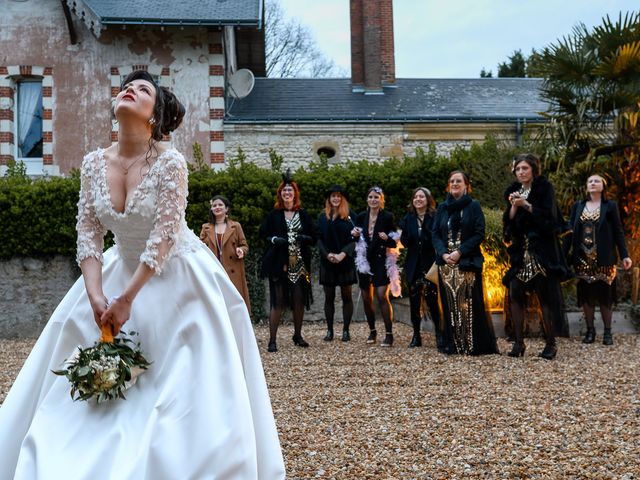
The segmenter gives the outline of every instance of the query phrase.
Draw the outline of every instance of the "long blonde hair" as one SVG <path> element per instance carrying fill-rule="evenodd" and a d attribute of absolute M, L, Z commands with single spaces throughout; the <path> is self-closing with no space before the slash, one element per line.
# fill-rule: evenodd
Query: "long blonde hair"
<path fill-rule="evenodd" d="M 340 193 L 341 197 L 341 202 L 338 208 L 338 218 L 345 220 L 349 217 L 349 204 L 345 196 Z M 325 200 L 325 205 L 324 212 L 327 219 L 331 219 L 332 207 L 330 201 L 330 196 Z"/>

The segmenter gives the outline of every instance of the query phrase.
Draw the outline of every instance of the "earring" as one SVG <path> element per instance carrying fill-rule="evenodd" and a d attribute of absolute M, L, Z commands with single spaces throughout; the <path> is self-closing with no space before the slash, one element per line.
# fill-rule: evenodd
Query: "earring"
<path fill-rule="evenodd" d="M 155 125 L 156 121 L 154 117 L 151 117 L 148 122 L 151 126 Z"/>

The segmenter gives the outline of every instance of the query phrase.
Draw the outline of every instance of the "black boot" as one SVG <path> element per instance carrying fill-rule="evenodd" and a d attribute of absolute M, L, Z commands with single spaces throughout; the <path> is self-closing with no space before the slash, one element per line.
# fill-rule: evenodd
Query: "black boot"
<path fill-rule="evenodd" d="M 381 344 L 382 347 L 391 347 L 393 344 L 393 334 L 389 332 L 386 332 L 385 337 L 382 343 Z"/>
<path fill-rule="evenodd" d="M 613 345 L 613 340 L 611 330 L 611 328 L 606 328 L 604 329 L 603 340 L 603 345 L 607 345 L 608 346 Z"/>
<path fill-rule="evenodd" d="M 371 329 L 370 332 L 370 334 L 366 342 L 368 344 L 373 344 L 376 342 L 377 332 L 375 329 Z"/>
<path fill-rule="evenodd" d="M 541 358 L 548 360 L 553 360 L 556 356 L 557 352 L 557 348 L 555 344 L 556 343 L 547 343 L 544 348 L 542 352 L 538 355 Z"/>
<path fill-rule="evenodd" d="M 422 346 L 421 336 L 420 333 L 416 333 L 414 332 L 409 348 L 420 347 Z"/>
<path fill-rule="evenodd" d="M 301 347 L 309 347 L 309 344 L 303 338 L 301 334 L 294 334 L 292 338 L 294 345 Z"/>
<path fill-rule="evenodd" d="M 513 357 L 523 357 L 525 353 L 526 349 L 526 345 L 522 342 L 514 342 L 512 348 L 512 349 L 508 354 L 508 356 Z"/>
<path fill-rule="evenodd" d="M 276 352 L 278 351 L 276 341 L 269 341 L 267 351 L 270 352 Z"/>
<path fill-rule="evenodd" d="M 333 329 L 328 329 L 326 334 L 323 340 L 326 341 L 332 341 L 334 337 L 334 334 Z"/>
<path fill-rule="evenodd" d="M 596 333 L 595 328 L 591 327 L 588 327 L 585 335 L 581 343 L 588 344 L 594 343 L 596 335 Z"/>
<path fill-rule="evenodd" d="M 343 342 L 347 342 L 350 341 L 351 337 L 350 336 L 349 330 L 343 330 L 342 335 L 342 340 Z"/>

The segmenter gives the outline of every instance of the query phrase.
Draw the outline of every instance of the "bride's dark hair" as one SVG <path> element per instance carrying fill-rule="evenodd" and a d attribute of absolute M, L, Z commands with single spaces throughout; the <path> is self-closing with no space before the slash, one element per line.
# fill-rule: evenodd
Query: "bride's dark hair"
<path fill-rule="evenodd" d="M 152 138 L 157 141 L 161 141 L 163 137 L 178 128 L 182 121 L 185 114 L 185 108 L 173 93 L 167 88 L 158 86 L 153 78 L 147 71 L 141 70 L 136 70 L 127 75 L 121 85 L 121 91 L 129 83 L 135 80 L 143 80 L 147 81 L 153 85 L 156 91 L 156 99 L 154 107 L 153 116 L 154 122 L 152 130 Z"/>

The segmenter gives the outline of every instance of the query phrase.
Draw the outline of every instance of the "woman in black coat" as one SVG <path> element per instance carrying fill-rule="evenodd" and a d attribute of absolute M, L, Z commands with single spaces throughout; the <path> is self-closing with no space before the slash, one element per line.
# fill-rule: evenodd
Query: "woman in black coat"
<path fill-rule="evenodd" d="M 555 335 L 568 336 L 568 325 L 564 310 L 564 305 L 560 282 L 570 276 L 558 238 L 565 228 L 565 224 L 556 202 L 554 188 L 540 172 L 540 161 L 534 154 L 519 154 L 513 160 L 513 172 L 517 179 L 505 192 L 506 208 L 503 217 L 505 243 L 509 245 L 507 249 L 510 259 L 510 267 L 502 280 L 509 290 L 509 300 L 514 330 L 515 341 L 509 356 L 524 356 L 523 326 L 527 291 L 536 294 L 542 309 L 543 325 L 546 343 L 545 348 L 538 356 L 550 360 L 555 358 L 557 351 Z"/>
<path fill-rule="evenodd" d="M 354 226 L 352 222 L 353 215 L 350 211 L 346 193 L 340 185 L 333 185 L 327 193 L 324 211 L 320 213 L 317 221 L 318 239 L 318 247 L 320 255 L 320 283 L 323 287 L 325 296 L 324 309 L 327 326 L 327 331 L 324 341 L 333 341 L 334 332 L 333 328 L 335 308 L 335 288 L 340 287 L 342 302 L 343 323 L 342 342 L 350 341 L 349 327 L 353 314 L 352 286 L 357 280 L 354 262 L 355 248 L 355 242 L 350 233 Z"/>
<path fill-rule="evenodd" d="M 577 277 L 577 303 L 582 307 L 587 326 L 587 331 L 582 343 L 594 343 L 596 334 L 594 325 L 595 307 L 598 303 L 604 326 L 603 345 L 613 345 L 611 330 L 613 307 L 616 301 L 616 292 L 615 283 L 617 258 L 616 251 L 622 260 L 624 269 L 628 270 L 633 265 L 627 248 L 617 203 L 606 198 L 606 181 L 601 175 L 591 175 L 587 181 L 587 198 L 577 202 L 572 206 L 570 220 L 572 233 L 564 238 L 564 248 Z"/>
<path fill-rule="evenodd" d="M 352 236 L 358 240 L 356 247 L 356 266 L 358 273 L 358 281 L 362 295 L 365 314 L 370 330 L 367 344 L 375 343 L 377 336 L 373 303 L 374 288 L 385 326 L 386 334 L 381 346 L 390 347 L 393 343 L 393 333 L 392 328 L 393 312 L 389 297 L 389 287 L 390 281 L 387 269 L 387 248 L 396 248 L 396 240 L 392 237 L 395 230 L 395 224 L 393 214 L 384 210 L 384 193 L 380 187 L 374 186 L 367 191 L 367 199 L 368 209 L 356 217 L 355 227 L 352 231 Z"/>
<path fill-rule="evenodd" d="M 480 246 L 485 237 L 485 219 L 479 202 L 469 197 L 470 182 L 466 173 L 456 170 L 449 175 L 448 194 L 444 202 L 439 205 L 433 222 L 432 239 L 436 254 L 436 263 L 438 267 L 440 294 L 443 312 L 444 353 L 454 353 L 470 355 L 477 355 L 498 353 L 497 345 L 490 314 L 486 311 L 482 278 L 483 257 Z"/>
<path fill-rule="evenodd" d="M 312 220 L 300 204 L 300 196 L 297 184 L 292 180 L 287 172 L 278 188 L 274 210 L 269 213 L 260 227 L 260 235 L 268 244 L 263 258 L 261 273 L 263 278 L 269 278 L 270 300 L 270 310 L 269 314 L 270 336 L 268 347 L 269 352 L 277 352 L 276 335 L 285 305 L 291 307 L 294 324 L 293 343 L 301 348 L 310 346 L 302 337 L 301 331 L 305 306 L 309 308 L 312 299 L 310 277 L 311 252 L 309 246 L 315 242 L 315 230 Z"/>
<path fill-rule="evenodd" d="M 422 346 L 420 331 L 422 316 L 422 307 L 425 300 L 435 327 L 437 349 L 442 350 L 442 337 L 440 331 L 440 316 L 437 285 L 427 280 L 425 276 L 435 259 L 435 252 L 432 241 L 431 229 L 435 212 L 435 202 L 429 190 L 424 187 L 418 187 L 413 191 L 409 207 L 409 211 L 402 221 L 400 226 L 402 231 L 401 242 L 406 250 L 404 270 L 409 288 L 410 310 L 413 329 L 413 335 L 409 348 Z"/>

